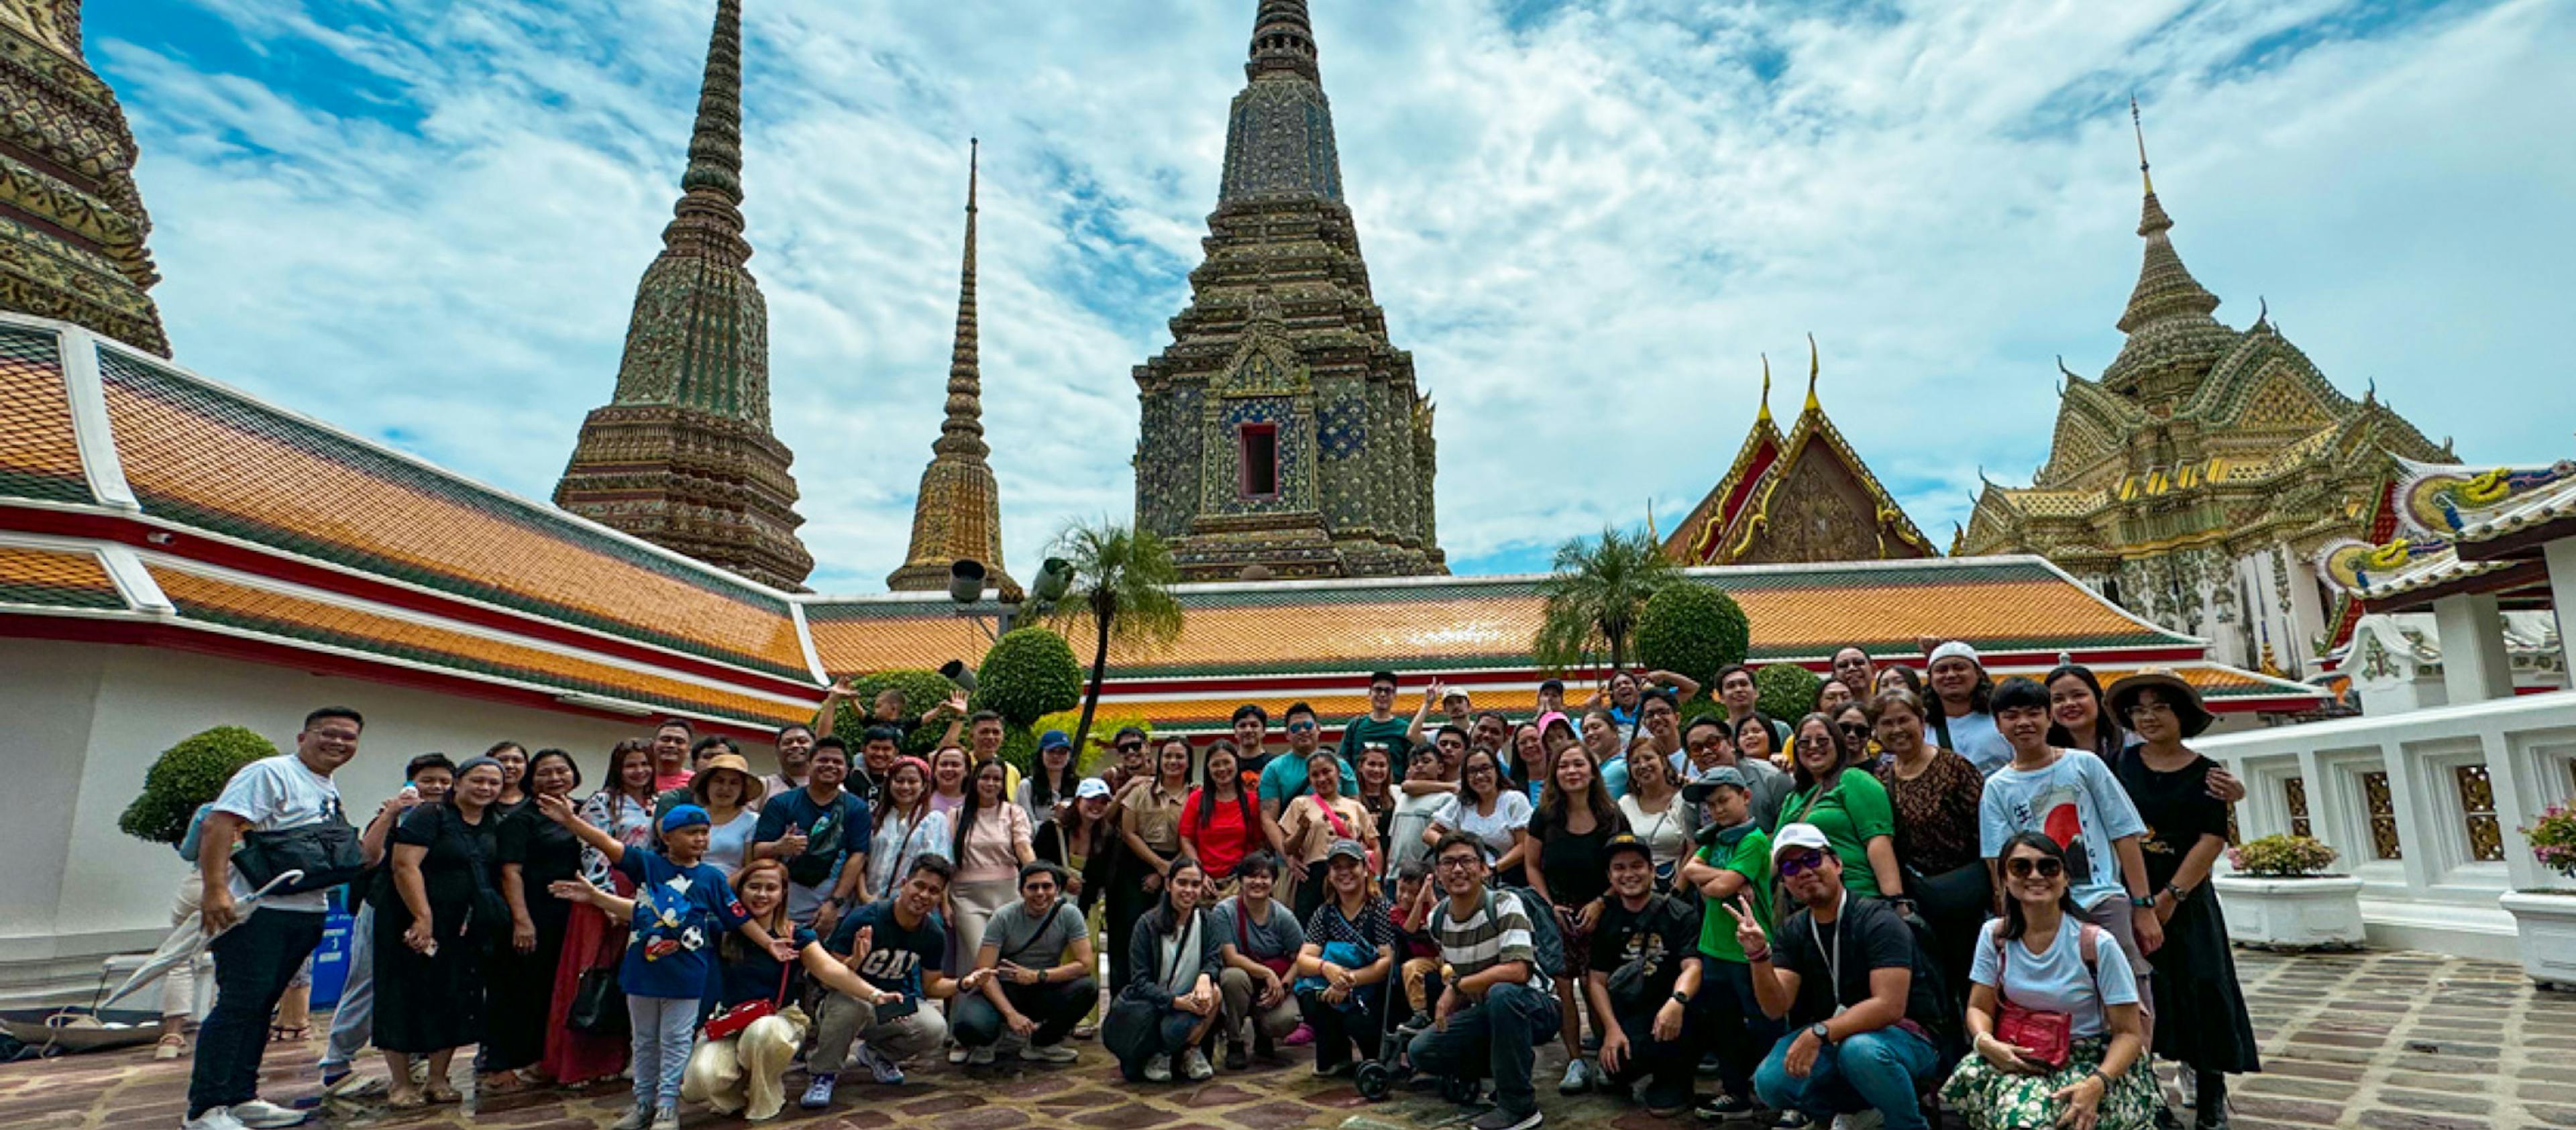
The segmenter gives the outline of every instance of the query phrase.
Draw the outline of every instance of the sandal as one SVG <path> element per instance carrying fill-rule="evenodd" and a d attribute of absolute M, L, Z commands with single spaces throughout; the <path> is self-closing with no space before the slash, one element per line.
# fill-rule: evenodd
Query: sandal
<path fill-rule="evenodd" d="M 530 1089 L 533 1084 L 514 1070 L 507 1070 L 478 1076 L 477 1087 L 478 1094 L 489 1095 L 498 1095 L 515 1093 Z"/>
<path fill-rule="evenodd" d="M 424 1108 L 430 1104 L 430 1098 L 416 1091 L 394 1093 L 386 1099 L 385 1104 L 389 1108 L 399 1110 L 416 1110 Z"/>
<path fill-rule="evenodd" d="M 461 1102 L 462 1095 L 452 1086 L 441 1081 L 429 1084 L 425 1089 L 427 1100 L 432 1103 L 444 1104 Z"/>
<path fill-rule="evenodd" d="M 288 1043 L 303 1042 L 310 1038 L 311 1029 L 309 1025 L 288 1026 L 272 1024 L 270 1028 L 270 1041 Z"/>
<path fill-rule="evenodd" d="M 157 1042 L 154 1055 L 155 1060 L 169 1060 L 178 1058 L 186 1052 L 187 1042 L 183 1035 L 176 1033 L 162 1035 Z"/>

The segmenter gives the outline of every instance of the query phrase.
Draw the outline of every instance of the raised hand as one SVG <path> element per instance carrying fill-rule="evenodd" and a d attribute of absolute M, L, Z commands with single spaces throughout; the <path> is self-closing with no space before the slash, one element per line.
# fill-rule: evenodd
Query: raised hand
<path fill-rule="evenodd" d="M 852 949 L 847 962 L 854 968 L 866 958 L 871 951 L 873 926 L 863 926 L 857 931 Z"/>
<path fill-rule="evenodd" d="M 855 678 L 846 676 L 833 681 L 827 693 L 832 697 L 842 699 L 856 698 L 858 694 Z"/>
<path fill-rule="evenodd" d="M 1741 949 L 1748 954 L 1757 953 L 1767 948 L 1767 935 L 1760 923 L 1747 895 L 1739 894 L 1736 899 L 1720 904 L 1736 922 L 1736 939 Z"/>
<path fill-rule="evenodd" d="M 541 814 L 559 824 L 568 824 L 576 818 L 573 804 L 567 796 L 556 794 L 540 793 L 535 798 L 536 804 Z"/>
<path fill-rule="evenodd" d="M 953 690 L 944 705 L 946 710 L 961 716 L 967 714 L 970 701 L 967 693 L 963 689 Z"/>

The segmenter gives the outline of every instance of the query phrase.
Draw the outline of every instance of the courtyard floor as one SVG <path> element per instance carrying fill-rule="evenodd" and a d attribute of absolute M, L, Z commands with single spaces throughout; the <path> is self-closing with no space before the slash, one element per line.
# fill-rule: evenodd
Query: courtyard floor
<path fill-rule="evenodd" d="M 2240 951 L 2239 968 L 2266 1057 L 2266 1073 L 2237 1080 L 2233 1109 L 2241 1130 L 2360 1126 L 2372 1130 L 2507 1130 L 2576 1126 L 2576 995 L 2538 992 L 2511 966 L 2415 952 L 2289 957 Z M 1471 1112 L 1418 1092 L 1368 1104 L 1343 1081 L 1313 1079 L 1306 1058 L 1196 1084 L 1126 1087 L 1096 1043 L 1079 1043 L 1085 1059 L 1066 1068 L 922 1066 L 902 1088 L 845 1082 L 832 1109 L 811 1115 L 795 1110 L 767 1125 L 789 1130 L 1009 1130 L 1020 1127 L 1091 1127 L 1106 1130 L 1283 1130 L 1300 1127 L 1388 1130 L 1461 1124 Z M 101 1130 L 178 1126 L 183 1111 L 188 1061 L 154 1062 L 146 1049 L 0 1065 L 0 1126 L 13 1130 Z M 512 1130 L 597 1130 L 623 1112 L 625 1090 L 604 1088 L 583 1093 L 545 1092 L 503 1098 L 472 1114 L 453 1106 L 400 1114 L 359 1104 L 335 1104 L 310 1124 L 325 1127 L 506 1127 Z M 1661 1120 L 1603 1096 L 1564 1098 L 1553 1093 L 1563 1058 L 1551 1048 L 1540 1064 L 1542 1105 L 1551 1126 L 1643 1128 L 1694 1124 Z M 311 1091 L 317 1042 L 270 1050 L 266 1098 L 281 1102 Z M 697 1110 L 683 1117 L 690 1129 L 744 1124 Z"/>

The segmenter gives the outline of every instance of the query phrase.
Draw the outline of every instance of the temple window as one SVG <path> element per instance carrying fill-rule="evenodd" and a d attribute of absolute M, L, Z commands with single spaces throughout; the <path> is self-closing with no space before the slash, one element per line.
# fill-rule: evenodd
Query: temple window
<path fill-rule="evenodd" d="M 1239 480 L 1239 491 L 1245 499 L 1273 499 L 1279 494 L 1277 427 L 1275 423 L 1245 423 L 1238 426 L 1237 434 L 1241 472 Z"/>

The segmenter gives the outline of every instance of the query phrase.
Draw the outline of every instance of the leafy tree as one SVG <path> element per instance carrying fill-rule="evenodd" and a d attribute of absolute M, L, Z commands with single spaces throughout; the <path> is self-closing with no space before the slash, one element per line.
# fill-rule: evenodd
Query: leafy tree
<path fill-rule="evenodd" d="M 197 808 L 214 800 L 237 769 L 259 759 L 278 755 L 280 751 L 265 737 L 240 726 L 219 726 L 188 737 L 159 755 L 147 771 L 143 790 L 119 817 L 119 828 L 127 834 L 153 843 L 179 844 Z"/>
<path fill-rule="evenodd" d="M 1051 551 L 1069 561 L 1074 575 L 1066 596 L 1045 613 L 1058 627 L 1067 629 L 1087 618 L 1094 636 L 1095 650 L 1073 740 L 1078 750 L 1085 748 L 1105 677 L 1108 652 L 1113 642 L 1135 647 L 1160 648 L 1178 639 L 1184 612 L 1170 589 L 1180 578 L 1168 546 L 1154 533 L 1119 524 L 1075 522 L 1061 530 Z"/>
<path fill-rule="evenodd" d="M 1606 651 L 1615 670 L 1627 665 L 1627 647 L 1648 599 L 1682 577 L 1678 568 L 1644 530 L 1626 534 L 1606 526 L 1597 540 L 1571 539 L 1559 546 L 1554 559 L 1554 574 L 1538 586 L 1544 601 L 1543 621 L 1531 644 L 1536 662 L 1553 673 L 1583 664 Z"/>
<path fill-rule="evenodd" d="M 977 672 L 973 706 L 1001 714 L 1009 726 L 1025 730 L 1043 715 L 1075 707 L 1082 697 L 1083 673 L 1070 647 L 1060 634 L 1045 627 L 1018 628 L 1001 636 L 985 656 Z"/>
<path fill-rule="evenodd" d="M 1813 711 L 1817 696 L 1823 685 L 1822 677 L 1795 663 L 1780 662 L 1765 665 L 1756 670 L 1755 679 L 1758 690 L 1757 708 L 1761 713 L 1791 725 Z"/>
<path fill-rule="evenodd" d="M 1726 666 L 1743 662 L 1749 650 L 1750 625 L 1745 613 L 1727 594 L 1711 586 L 1687 581 L 1665 585 L 1646 601 L 1635 632 L 1641 664 L 1648 669 L 1676 672 L 1701 683 L 1703 697 L 1713 692 L 1714 672 Z"/>

